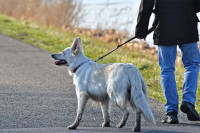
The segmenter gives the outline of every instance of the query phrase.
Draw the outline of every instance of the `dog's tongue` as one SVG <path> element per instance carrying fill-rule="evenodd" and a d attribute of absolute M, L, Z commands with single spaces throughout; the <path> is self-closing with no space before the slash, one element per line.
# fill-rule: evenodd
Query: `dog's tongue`
<path fill-rule="evenodd" d="M 66 61 L 64 60 L 58 60 L 60 61 L 55 61 L 55 65 L 59 65 L 66 64 Z"/>

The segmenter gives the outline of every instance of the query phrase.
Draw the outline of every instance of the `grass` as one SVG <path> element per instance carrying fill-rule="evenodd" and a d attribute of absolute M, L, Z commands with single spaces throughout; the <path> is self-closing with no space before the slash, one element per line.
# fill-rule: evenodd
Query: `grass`
<path fill-rule="evenodd" d="M 71 44 L 76 37 L 79 36 L 82 38 L 83 48 L 86 55 L 93 60 L 94 60 L 116 47 L 117 44 L 105 43 L 96 38 L 93 38 L 82 35 L 78 35 L 71 32 L 65 32 L 61 30 L 51 27 L 40 26 L 32 22 L 20 21 L 14 19 L 0 14 L 0 32 L 22 41 L 36 46 L 43 49 L 47 50 L 51 52 L 57 52 L 62 50 L 67 47 L 71 46 Z M 124 47 L 123 47 L 98 62 L 101 63 L 108 63 L 121 62 L 132 63 L 138 67 L 142 74 L 149 88 L 149 93 L 150 97 L 155 99 L 164 103 L 165 101 L 163 93 L 160 84 L 160 69 L 156 59 L 142 52 L 134 51 L 134 52 Z M 182 88 L 183 77 L 184 69 L 181 67 L 176 66 L 176 75 L 177 85 L 179 97 L 179 102 L 181 102 L 182 96 L 181 94 Z M 199 88 L 197 92 L 197 96 L 196 107 L 198 112 L 200 113 L 200 93 Z M 198 84 L 198 89 L 200 86 L 200 84 Z"/>

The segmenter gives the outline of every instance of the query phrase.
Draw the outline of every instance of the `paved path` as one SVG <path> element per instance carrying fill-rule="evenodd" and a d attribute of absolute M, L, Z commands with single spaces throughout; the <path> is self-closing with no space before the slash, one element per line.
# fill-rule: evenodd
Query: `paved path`
<path fill-rule="evenodd" d="M 76 109 L 77 105 L 75 92 L 72 82 L 72 78 L 68 74 L 67 68 L 54 66 L 54 61 L 50 58 L 51 53 L 40 49 L 28 44 L 23 43 L 15 39 L 0 34 L 0 133 L 41 133 L 45 132 L 50 133 L 93 133 L 102 132 L 108 133 L 115 132 L 119 133 L 130 132 L 134 124 L 134 114 L 132 110 L 129 118 L 125 127 L 121 129 L 114 128 L 119 121 L 121 115 L 119 111 L 116 107 L 112 107 L 111 112 L 111 124 L 112 128 L 100 128 L 103 120 L 100 107 L 90 102 L 86 105 L 86 109 L 80 126 L 77 130 L 70 131 L 65 128 L 72 123 L 76 114 Z M 183 132 L 187 133 L 192 132 L 200 132 L 200 122 L 189 122 L 181 112 L 179 115 L 180 124 L 172 125 L 162 124 L 161 122 L 164 112 L 163 104 L 160 103 L 150 98 L 149 102 L 158 125 L 152 125 L 142 120 L 142 131 L 148 133 L 168 133 L 176 132 L 178 133 Z"/>

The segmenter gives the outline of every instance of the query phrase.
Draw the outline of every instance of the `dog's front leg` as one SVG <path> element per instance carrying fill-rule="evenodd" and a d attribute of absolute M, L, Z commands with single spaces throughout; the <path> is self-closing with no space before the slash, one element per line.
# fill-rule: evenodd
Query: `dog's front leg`
<path fill-rule="evenodd" d="M 110 127 L 110 123 L 109 112 L 109 101 L 107 100 L 103 101 L 101 103 L 102 114 L 103 112 L 104 124 L 103 122 L 102 127 Z"/>
<path fill-rule="evenodd" d="M 82 116 L 84 109 L 85 106 L 89 97 L 87 93 L 86 92 L 82 92 L 78 95 L 77 96 L 78 102 L 78 106 L 77 115 L 75 120 L 73 124 L 69 126 L 68 125 L 68 129 L 76 129 L 80 122 L 82 118 Z"/>

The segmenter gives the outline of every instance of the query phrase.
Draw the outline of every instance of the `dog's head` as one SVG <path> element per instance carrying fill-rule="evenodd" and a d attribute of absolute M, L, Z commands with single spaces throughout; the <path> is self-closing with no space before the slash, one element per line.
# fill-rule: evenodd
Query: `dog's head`
<path fill-rule="evenodd" d="M 76 57 L 84 53 L 83 52 L 81 41 L 81 38 L 79 37 L 77 37 L 73 42 L 71 47 L 69 47 L 63 50 L 62 52 L 54 54 L 51 55 L 54 60 L 56 60 L 55 63 L 55 65 L 60 66 L 68 66 L 72 63 L 73 63 Z"/>

